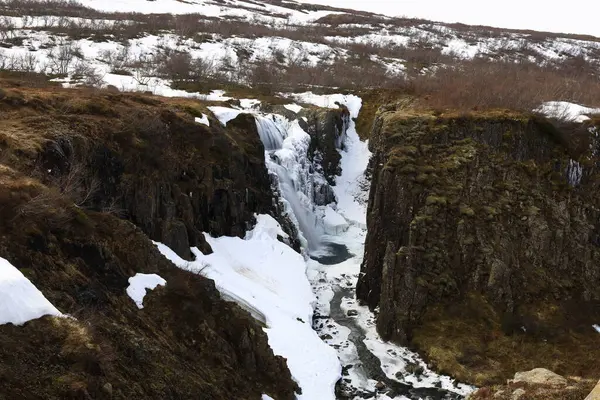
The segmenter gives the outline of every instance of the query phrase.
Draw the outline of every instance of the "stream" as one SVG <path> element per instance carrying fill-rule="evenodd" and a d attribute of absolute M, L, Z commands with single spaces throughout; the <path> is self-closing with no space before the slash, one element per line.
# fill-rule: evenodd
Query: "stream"
<path fill-rule="evenodd" d="M 345 244 L 332 242 L 326 243 L 330 254 L 313 258 L 320 264 L 317 282 L 313 283 L 313 287 L 325 301 L 330 298 L 329 307 L 317 307 L 317 313 L 313 319 L 313 328 L 320 333 L 321 337 L 339 352 L 343 368 L 343 376 L 336 389 L 336 398 L 341 399 L 369 399 L 373 398 L 390 399 L 455 400 L 462 399 L 462 395 L 443 388 L 440 381 L 432 387 L 416 387 L 409 383 L 391 378 L 387 375 L 382 367 L 382 360 L 370 350 L 365 341 L 367 337 L 364 327 L 360 323 L 354 306 L 349 310 L 344 305 L 355 298 L 355 286 L 354 277 L 344 273 L 340 280 L 327 273 L 330 267 L 335 275 L 336 266 L 354 264 L 360 257 L 353 255 Z M 406 359 L 406 365 L 417 366 L 414 379 L 420 381 L 420 369 L 413 359 Z M 324 284 L 332 283 L 333 296 L 323 294 Z M 411 373 L 405 371 L 400 373 L 403 379 Z M 335 340 L 339 334 L 341 340 Z"/>
<path fill-rule="evenodd" d="M 449 377 L 438 375 L 429 368 L 418 355 L 403 347 L 382 341 L 376 331 L 374 314 L 368 308 L 360 306 L 355 299 L 355 289 L 363 257 L 366 232 L 366 205 L 369 187 L 365 174 L 370 154 L 365 142 L 360 141 L 353 121 L 349 118 L 347 129 L 336 144 L 341 156 L 341 175 L 336 178 L 336 184 L 327 190 L 328 182 L 308 157 L 311 138 L 297 123 L 293 123 L 278 115 L 257 115 L 257 128 L 265 149 L 265 162 L 275 187 L 281 195 L 280 202 L 291 221 L 297 226 L 305 253 L 306 271 L 315 299 L 312 327 L 322 341 L 335 350 L 341 366 L 342 376 L 335 386 L 336 399 L 421 399 L 426 400 L 461 399 L 473 389 L 458 383 Z M 362 100 L 355 96 L 308 98 L 312 102 L 327 104 L 338 98 L 349 107 L 352 118 L 358 116 Z M 335 194 L 335 201 L 318 195 L 332 190 Z"/>

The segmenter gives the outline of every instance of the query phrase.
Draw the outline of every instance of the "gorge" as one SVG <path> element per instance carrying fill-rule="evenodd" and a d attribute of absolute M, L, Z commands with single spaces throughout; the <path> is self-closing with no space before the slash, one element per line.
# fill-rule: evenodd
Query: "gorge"
<path fill-rule="evenodd" d="M 275 98 L 229 100 L 225 103 L 76 89 L 9 89 L 0 103 L 5 116 L 2 140 L 1 256 L 21 271 L 63 315 L 47 316 L 20 325 L 0 324 L 1 355 L 15 367 L 0 370 L 7 398 L 197 398 L 199 392 L 208 399 L 255 398 L 327 400 L 336 398 L 461 399 L 477 386 L 502 382 L 517 371 L 542 366 L 562 373 L 592 378 L 599 373 L 595 363 L 598 315 L 597 210 L 596 198 L 598 141 L 594 121 L 558 126 L 539 115 L 510 112 L 459 114 L 435 114 L 411 108 L 403 101 L 368 104 L 366 109 L 376 108 L 369 132 L 356 132 L 364 101 L 357 95 L 298 93 Z M 128 281 L 139 274 L 158 275 L 164 282 L 135 302 L 128 295 Z"/>

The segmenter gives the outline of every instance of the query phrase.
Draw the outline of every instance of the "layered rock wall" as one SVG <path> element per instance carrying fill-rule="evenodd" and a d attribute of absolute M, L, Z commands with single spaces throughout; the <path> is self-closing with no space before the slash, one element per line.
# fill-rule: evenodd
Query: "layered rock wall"
<path fill-rule="evenodd" d="M 379 309 L 377 327 L 382 337 L 417 347 L 444 372 L 477 384 L 511 377 L 513 365 L 521 361 L 520 369 L 542 366 L 564 373 L 600 373 L 593 360 L 599 353 L 592 345 L 598 334 L 590 327 L 600 316 L 600 201 L 597 195 L 600 178 L 593 134 L 585 127 L 557 127 L 540 117 L 499 112 L 475 115 L 435 115 L 389 110 L 379 115 L 370 138 L 372 181 L 368 210 L 368 232 L 365 255 L 357 290 L 357 296 L 371 307 Z"/>

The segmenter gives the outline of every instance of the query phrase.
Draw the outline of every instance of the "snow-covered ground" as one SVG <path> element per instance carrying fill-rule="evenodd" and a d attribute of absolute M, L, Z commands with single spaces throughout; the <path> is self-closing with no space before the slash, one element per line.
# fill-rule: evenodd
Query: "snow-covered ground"
<path fill-rule="evenodd" d="M 286 236 L 277 222 L 269 215 L 257 215 L 257 224 L 243 239 L 232 237 L 215 238 L 204 234 L 214 253 L 205 256 L 196 248 L 192 249 L 196 259 L 191 263 L 180 258 L 166 246 L 158 244 L 159 250 L 179 267 L 195 273 L 200 273 L 214 280 L 218 289 L 225 297 L 235 301 L 259 320 L 264 320 L 270 345 L 275 354 L 285 357 L 291 373 L 302 389 L 301 400 L 334 400 L 333 387 L 341 375 L 341 367 L 334 350 L 323 342 L 311 326 L 314 296 L 306 276 L 306 264 L 304 258 L 288 246 L 278 241 L 277 236 Z"/>
<path fill-rule="evenodd" d="M 135 302 L 138 308 L 143 309 L 143 300 L 148 290 L 154 290 L 158 286 L 165 286 L 166 282 L 163 278 L 156 274 L 146 274 L 138 273 L 127 281 L 130 283 L 126 290 L 126 292 L 131 299 Z"/>
<path fill-rule="evenodd" d="M 541 113 L 549 117 L 556 118 L 562 120 L 581 123 L 591 118 L 587 115 L 600 114 L 600 108 L 592 108 L 568 102 L 560 101 L 553 101 L 544 103 L 533 111 Z"/>
<path fill-rule="evenodd" d="M 64 316 L 59 310 L 47 300 L 45 296 L 15 267 L 7 260 L 0 257 L 0 325 L 7 324 L 21 325 L 27 322 L 47 315 L 56 316 Z"/>
<path fill-rule="evenodd" d="M 191 96 L 182 91 L 170 89 L 170 82 L 151 76 L 141 77 L 131 66 L 117 69 L 131 72 L 132 76 L 116 74 L 106 57 L 107 52 L 129 51 L 129 64 L 141 56 L 150 57 L 166 49 L 190 55 L 194 60 L 200 60 L 227 79 L 246 84 L 242 69 L 258 61 L 276 64 L 282 68 L 292 65 L 314 67 L 363 58 L 383 66 L 390 76 L 404 76 L 409 65 L 415 65 L 410 60 L 410 50 L 424 50 L 438 52 L 458 60 L 480 58 L 515 61 L 526 60 L 540 64 L 564 61 L 577 57 L 595 63 L 600 57 L 600 41 L 564 37 L 532 38 L 533 34 L 512 32 L 488 34 L 480 30 L 461 30 L 435 22 L 414 21 L 394 24 L 390 19 L 383 16 L 372 16 L 373 21 L 327 26 L 316 22 L 319 18 L 333 14 L 345 14 L 340 11 L 313 10 L 308 7 L 283 3 L 276 5 L 252 1 L 230 0 L 218 4 L 207 0 L 178 1 L 174 0 L 114 0 L 81 0 L 80 4 L 105 12 L 133 12 L 143 14 L 171 13 L 180 15 L 195 13 L 200 24 L 209 21 L 231 21 L 233 17 L 249 26 L 262 27 L 263 36 L 247 37 L 227 30 L 201 33 L 202 39 L 195 38 L 178 26 L 160 31 L 142 32 L 124 40 L 114 33 L 126 25 L 134 25 L 136 17 L 124 21 L 109 14 L 101 14 L 94 18 L 39 16 L 0 16 L 4 28 L 0 34 L 0 67 L 5 68 L 59 74 L 66 72 L 73 79 L 78 65 L 84 62 L 95 69 L 106 85 L 112 85 L 121 90 L 139 90 L 167 96 Z M 75 50 L 75 60 L 57 69 L 57 50 L 67 43 Z M 103 36 L 100 41 L 91 34 L 87 37 L 69 38 L 68 33 L 74 27 Z M 303 29 L 325 29 L 327 34 L 311 41 L 309 37 L 304 40 Z M 447 59 L 436 63 L 452 63 L 452 58 Z"/>

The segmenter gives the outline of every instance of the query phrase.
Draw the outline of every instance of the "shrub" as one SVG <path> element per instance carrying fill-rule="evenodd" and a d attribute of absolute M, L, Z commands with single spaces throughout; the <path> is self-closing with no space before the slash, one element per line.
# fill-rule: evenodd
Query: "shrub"
<path fill-rule="evenodd" d="M 66 40 L 62 40 L 59 45 L 51 48 L 47 51 L 46 55 L 48 59 L 48 63 L 46 67 L 50 74 L 55 75 L 67 75 L 72 65 L 76 58 L 82 58 L 81 50 L 74 42 Z"/>
<path fill-rule="evenodd" d="M 433 74 L 423 75 L 400 82 L 398 87 L 424 100 L 423 104 L 435 109 L 461 109 L 466 110 L 500 108 L 531 111 L 545 101 L 560 100 L 592 105 L 600 103 L 600 80 L 596 76 L 586 73 L 574 73 L 563 68 L 543 67 L 530 63 L 495 62 L 480 60 L 459 62 L 455 65 L 437 69 Z"/>
<path fill-rule="evenodd" d="M 131 65 L 132 61 L 132 57 L 130 53 L 130 48 L 127 44 L 127 46 L 123 46 L 117 50 L 106 50 L 100 53 L 99 58 L 101 61 L 109 65 L 111 73 L 124 75 L 128 75 L 132 74 L 126 70 Z"/>
<path fill-rule="evenodd" d="M 104 77 L 98 70 L 88 63 L 81 60 L 76 63 L 73 72 L 72 80 L 81 81 L 84 85 L 98 88 L 103 86 L 104 82 Z"/>

